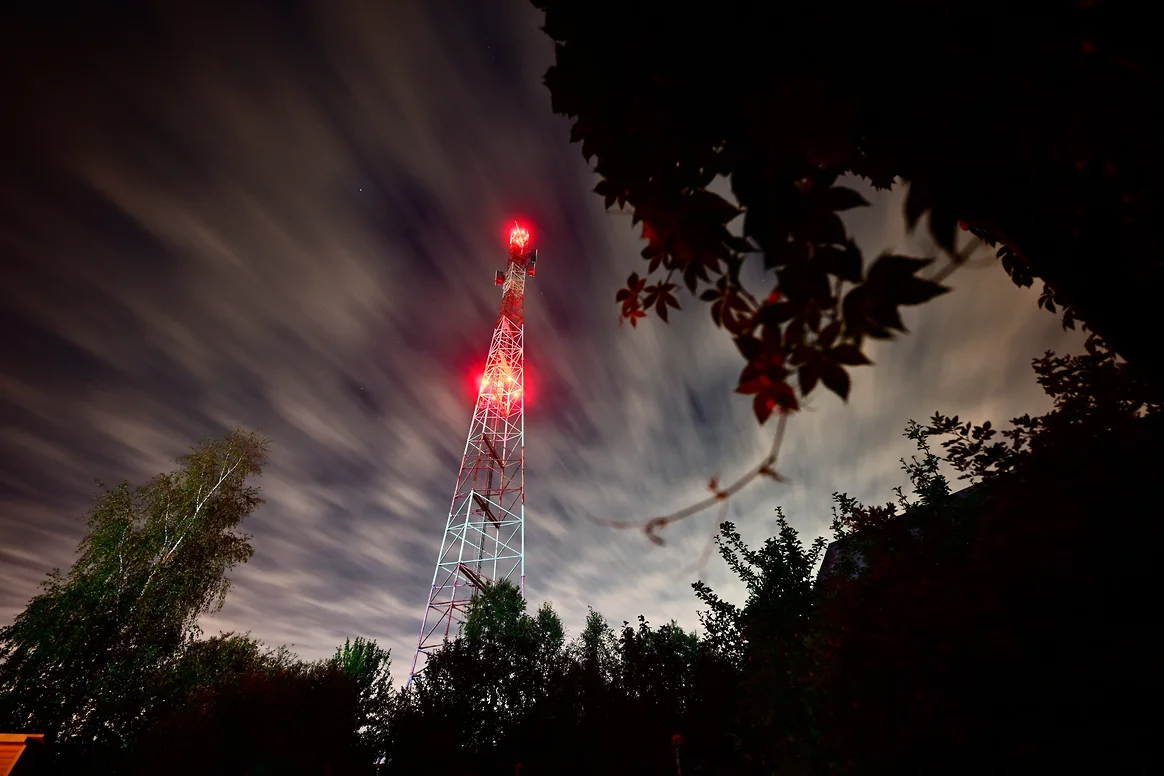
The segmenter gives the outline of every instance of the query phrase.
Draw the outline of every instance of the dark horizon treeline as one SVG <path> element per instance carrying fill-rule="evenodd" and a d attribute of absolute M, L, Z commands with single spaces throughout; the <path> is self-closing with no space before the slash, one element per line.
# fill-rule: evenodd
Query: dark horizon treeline
<path fill-rule="evenodd" d="M 910 486 L 885 506 L 865 506 L 844 494 L 834 494 L 834 553 L 820 583 L 814 579 L 826 540 L 805 544 L 778 511 L 779 534 L 750 549 L 730 522 L 720 527 L 719 553 L 748 590 L 745 601 L 730 603 L 702 582 L 693 583 L 703 633 L 638 620 L 614 629 L 593 609 L 581 634 L 570 640 L 550 603 L 530 613 L 516 588 L 504 581 L 481 590 L 457 639 L 432 659 L 408 688 L 391 688 L 387 652 L 363 638 L 347 642 L 330 660 L 308 663 L 237 634 L 201 639 L 195 617 L 223 600 L 227 570 L 250 553 L 233 528 L 260 500 L 243 480 L 260 469 L 266 449 L 257 438 L 237 432 L 190 454 L 180 470 L 137 490 L 110 490 L 93 512 L 80 561 L 69 573 L 51 576 L 43 592 L 0 636 L 0 729 L 49 733 L 57 773 L 339 774 L 380 773 L 520 774 L 832 774 L 1124 771 L 1148 756 L 1150 694 L 1161 678 L 1151 639 L 1152 566 L 1127 549 L 1157 547 L 1161 409 L 1107 347 L 1093 335 L 1083 356 L 1039 358 L 1034 371 L 1055 404 L 1045 416 L 1016 418 L 1006 432 L 940 415 L 906 430 L 920 454 L 903 464 Z M 168 520 L 176 504 L 204 518 L 197 542 L 177 543 Z M 238 478 L 212 499 L 198 486 L 232 460 L 240 462 Z M 955 494 L 943 470 L 976 479 L 976 487 Z"/>

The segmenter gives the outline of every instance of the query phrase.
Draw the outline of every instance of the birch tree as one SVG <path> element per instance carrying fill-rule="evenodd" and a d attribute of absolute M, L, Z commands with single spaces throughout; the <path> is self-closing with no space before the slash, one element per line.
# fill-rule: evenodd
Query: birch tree
<path fill-rule="evenodd" d="M 87 517 L 87 533 L 79 545 L 77 560 L 67 574 L 55 569 L 42 584 L 42 590 L 12 624 L 0 630 L 0 727 L 47 733 L 54 737 L 56 751 L 92 752 L 125 747 L 157 701 L 162 675 L 199 632 L 198 617 L 221 608 L 230 587 L 229 571 L 252 556 L 250 537 L 239 530 L 241 522 L 262 503 L 259 489 L 247 482 L 260 473 L 267 456 L 267 440 L 255 433 L 237 429 L 199 445 L 177 460 L 177 468 L 133 489 L 126 481 L 102 492 Z"/>

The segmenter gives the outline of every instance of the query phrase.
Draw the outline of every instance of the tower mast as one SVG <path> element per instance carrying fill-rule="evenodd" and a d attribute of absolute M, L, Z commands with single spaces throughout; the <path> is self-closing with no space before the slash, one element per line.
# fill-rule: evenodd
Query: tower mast
<path fill-rule="evenodd" d="M 434 573 L 410 677 L 422 668 L 421 659 L 439 650 L 447 638 L 455 638 L 454 624 L 460 626 L 471 598 L 485 582 L 517 579 L 524 597 L 524 291 L 526 278 L 534 276 L 537 257 L 527 229 L 515 223 L 508 233 L 509 254 L 506 269 L 495 274 L 495 284 L 502 287 L 501 309 L 495 326 Z"/>

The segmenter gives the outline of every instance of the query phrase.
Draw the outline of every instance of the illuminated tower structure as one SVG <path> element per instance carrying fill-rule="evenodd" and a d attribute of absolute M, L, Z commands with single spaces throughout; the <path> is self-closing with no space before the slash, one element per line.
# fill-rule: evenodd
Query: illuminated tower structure
<path fill-rule="evenodd" d="M 523 346 L 525 281 L 534 275 L 538 251 L 532 248 L 529 231 L 515 223 L 508 233 L 509 255 L 506 270 L 496 272 L 495 283 L 503 288 L 501 304 L 480 386 L 428 599 L 410 677 L 422 669 L 421 659 L 440 649 L 446 639 L 457 635 L 453 628 L 460 625 L 471 598 L 485 581 L 511 580 L 518 584 L 524 597 L 524 357 Z"/>

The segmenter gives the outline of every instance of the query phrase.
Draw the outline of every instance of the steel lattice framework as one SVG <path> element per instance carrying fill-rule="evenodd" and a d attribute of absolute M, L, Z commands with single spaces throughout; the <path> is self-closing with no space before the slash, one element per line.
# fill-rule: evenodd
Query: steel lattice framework
<path fill-rule="evenodd" d="M 502 287 L 502 300 L 482 378 L 426 606 L 410 678 L 421 669 L 420 659 L 440 649 L 448 638 L 457 636 L 452 627 L 461 625 L 469 601 L 484 582 L 517 578 L 524 596 L 524 292 L 526 277 L 533 277 L 538 253 L 531 248 L 529 231 L 515 223 L 509 234 L 509 256 L 506 269 L 496 273 L 495 282 Z"/>

